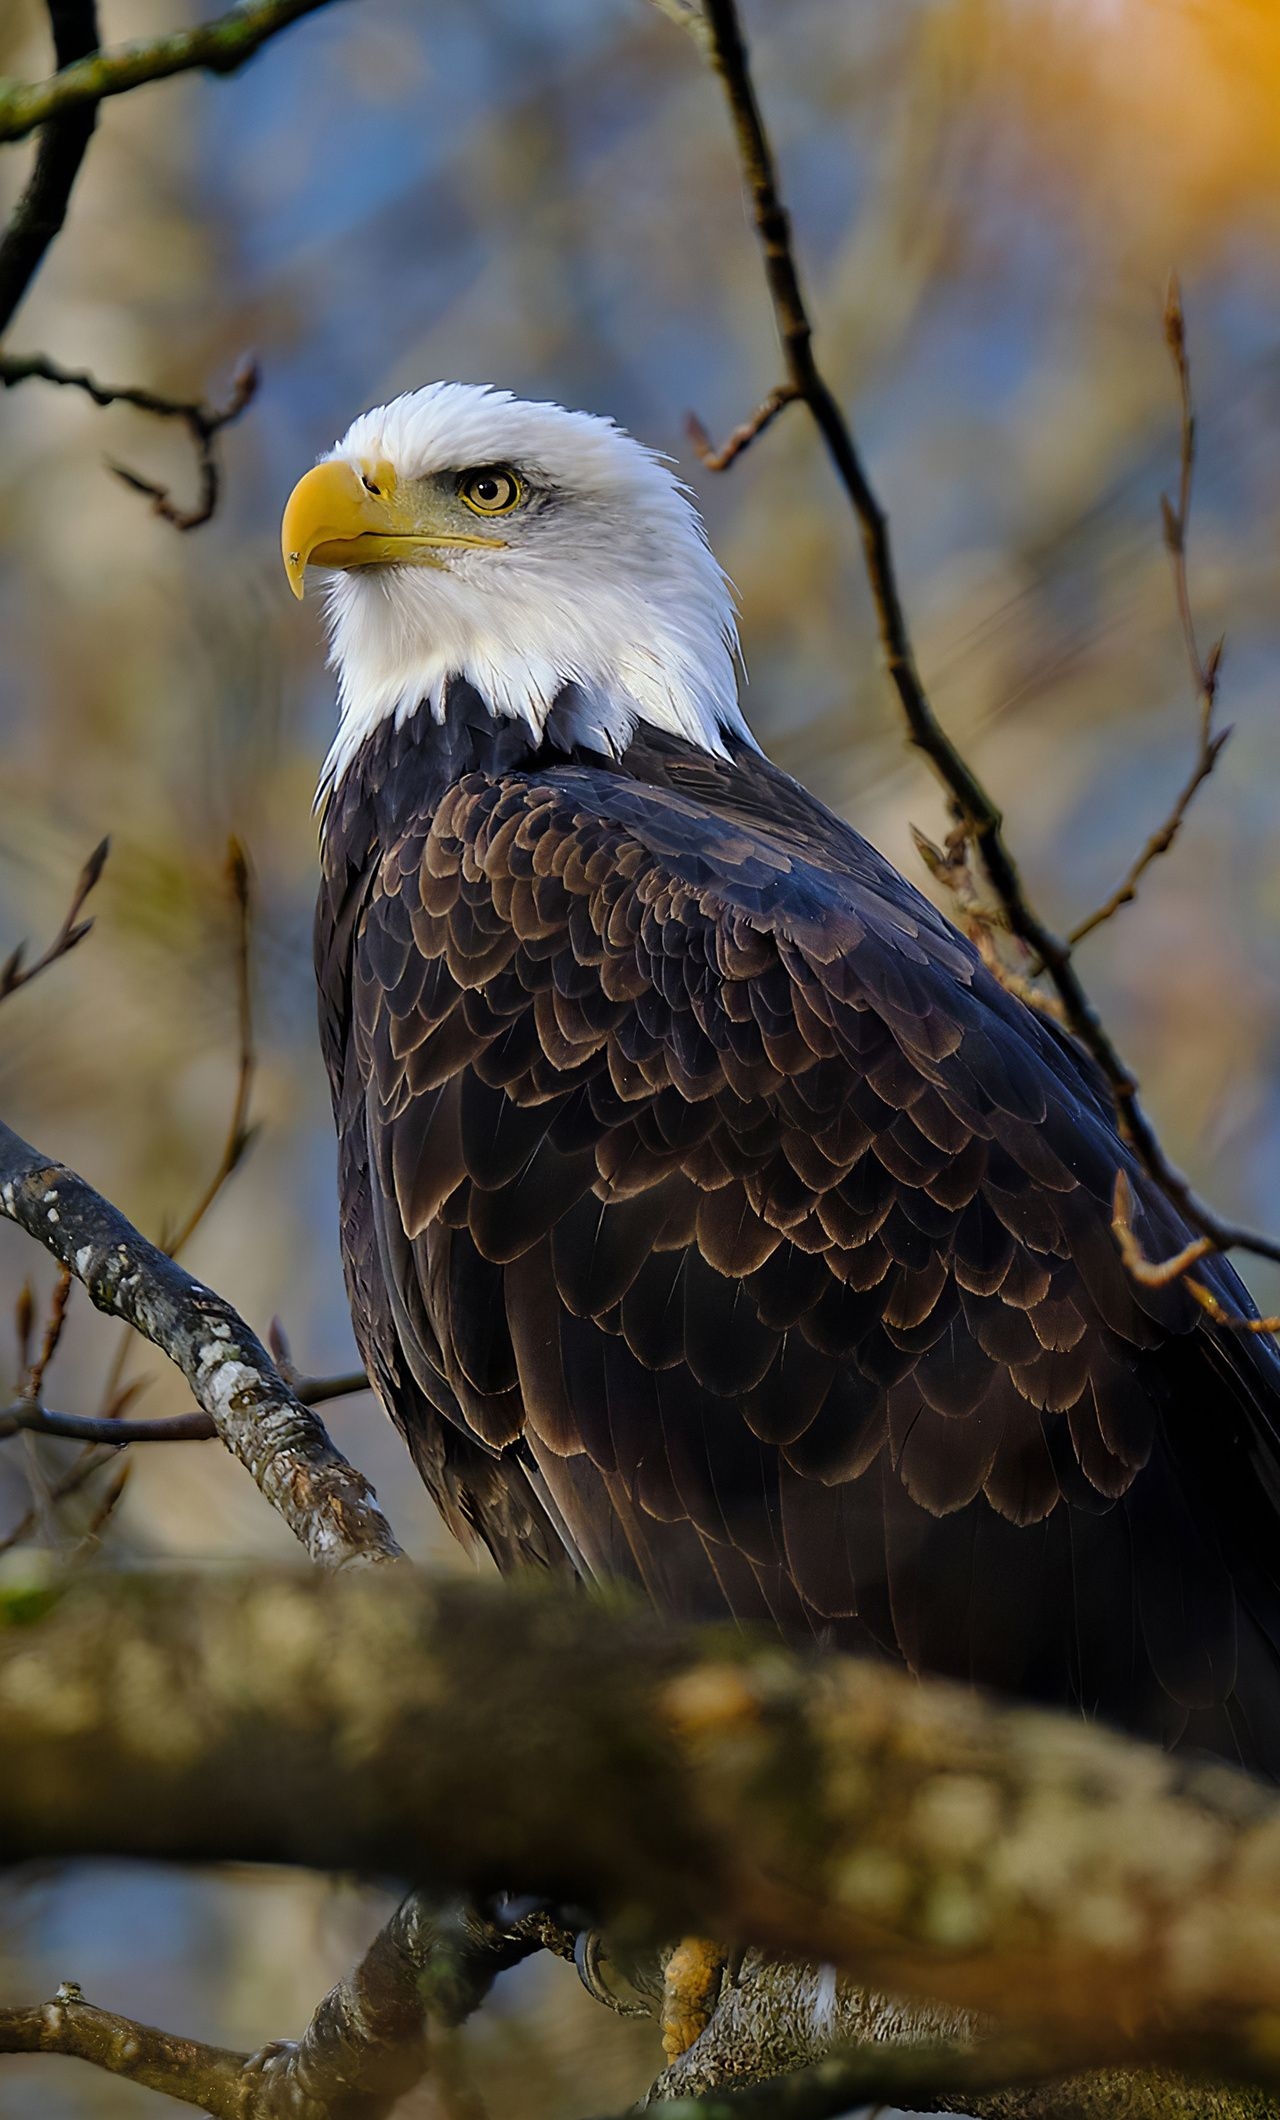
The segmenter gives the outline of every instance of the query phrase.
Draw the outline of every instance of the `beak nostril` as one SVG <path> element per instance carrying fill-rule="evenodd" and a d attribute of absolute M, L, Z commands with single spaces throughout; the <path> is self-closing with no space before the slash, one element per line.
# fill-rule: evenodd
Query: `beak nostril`
<path fill-rule="evenodd" d="M 370 494 L 376 497 L 381 497 L 381 488 L 369 477 L 366 476 L 362 478 L 362 483 L 366 491 Z"/>

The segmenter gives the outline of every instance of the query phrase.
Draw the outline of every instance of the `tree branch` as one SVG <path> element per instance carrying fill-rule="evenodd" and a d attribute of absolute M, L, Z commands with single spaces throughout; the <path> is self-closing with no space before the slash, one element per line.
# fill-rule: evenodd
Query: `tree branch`
<path fill-rule="evenodd" d="M 226 872 L 235 918 L 235 979 L 238 1061 L 232 1109 L 220 1157 L 207 1185 L 177 1231 L 164 1241 L 163 1249 L 174 1258 L 188 1245 L 242 1160 L 257 1130 L 248 1124 L 256 1061 L 253 1016 L 251 950 L 253 909 L 251 876 L 247 855 L 234 835 L 229 842 Z"/>
<path fill-rule="evenodd" d="M 51 2052 L 72 2056 L 201 2108 L 221 2120 L 382 2120 L 429 2067 L 433 2033 L 454 2031 L 482 2004 L 498 1975 L 543 1946 L 565 1952 L 566 1938 L 551 1916 L 538 1913 L 504 1926 L 465 1904 L 442 1909 L 414 1893 L 394 1912 L 353 1972 L 324 1996 L 300 2040 L 276 2042 L 254 2054 L 229 2051 L 168 2034 L 86 2003 L 77 1985 L 65 1982 L 51 2002 L 36 2007 L 0 2008 L 0 2053 Z"/>
<path fill-rule="evenodd" d="M 868 2096 L 911 2110 L 959 2110 L 976 2120 L 1276 2120 L 1276 2096 L 1268 2089 L 1215 2086 L 1159 2069 L 1104 2069 L 1076 2075 L 1082 2052 L 1027 2033 L 995 2033 L 971 2014 L 903 2003 L 832 1976 L 829 1969 L 788 1965 L 751 1952 L 723 1993 L 711 2022 L 696 2043 L 664 2071 L 648 2094 L 649 2104 L 676 2116 L 749 2115 L 753 2107 L 738 2095 L 754 2084 L 777 2086 L 779 2116 L 804 2108 L 842 2114 Z M 762 2096 L 754 2107 L 767 2120 L 776 2104 Z M 802 2081 L 816 2063 L 824 2064 L 810 2084 Z"/>
<path fill-rule="evenodd" d="M 104 838 L 89 856 L 80 873 L 66 914 L 55 937 L 41 955 L 30 965 L 24 965 L 25 944 L 20 942 L 0 968 L 0 1002 L 9 997 L 71 951 L 91 930 L 94 921 L 80 919 L 85 902 L 101 877 L 110 848 L 110 839 Z M 4 358 L 0 356 L 0 380 L 3 379 Z"/>
<path fill-rule="evenodd" d="M 8 1553 L 23 1542 L 48 1512 L 82 1488 L 93 1475 L 112 1462 L 112 1453 L 104 1449 L 86 1449 L 63 1477 L 25 1511 L 22 1517 L 0 1539 L 0 1555 Z"/>
<path fill-rule="evenodd" d="M 853 433 L 814 357 L 812 324 L 803 298 L 787 214 L 781 199 L 773 151 L 757 99 L 735 0 L 703 0 L 711 62 L 724 88 L 791 391 L 808 406 L 858 523 L 884 660 L 914 744 L 932 764 L 971 835 L 1011 932 L 1031 951 L 1057 991 L 1066 1023 L 1102 1071 L 1111 1092 L 1119 1127 L 1145 1170 L 1190 1225 L 1221 1251 L 1243 1249 L 1280 1261 L 1280 1238 L 1228 1221 L 1197 1196 L 1187 1177 L 1169 1160 L 1140 1101 L 1138 1081 L 1114 1043 L 1074 966 L 1070 944 L 1050 928 L 1033 906 L 1005 837 L 1001 812 L 976 774 L 938 721 L 918 669 L 899 586 L 888 520 L 871 484 Z"/>
<path fill-rule="evenodd" d="M 0 245 L 0 338 L 7 330 L 48 251 L 64 225 L 70 199 L 96 123 L 96 105 L 91 104 L 51 118 L 42 133 L 31 177 L 16 205 Z M 98 48 L 97 0 L 47 0 L 56 64 L 60 70 L 88 61 Z"/>
<path fill-rule="evenodd" d="M 197 2106 L 217 2120 L 238 2120 L 242 2109 L 237 2100 L 247 2056 L 176 2036 L 87 2004 L 75 1983 L 64 1982 L 53 1999 L 41 2005 L 0 2009 L 0 2053 L 54 2053 L 81 2059 L 187 2104 Z"/>
<path fill-rule="evenodd" d="M 800 398 L 795 384 L 784 384 L 771 391 L 749 418 L 733 430 L 722 445 L 717 448 L 700 420 L 691 412 L 686 419 L 686 433 L 703 467 L 717 473 L 727 470 L 748 447 L 767 430 L 786 407 Z"/>
<path fill-rule="evenodd" d="M 333 1446 L 320 1422 L 283 1380 L 258 1339 L 230 1306 L 184 1271 L 75 1174 L 45 1157 L 0 1122 L 0 1212 L 24 1228 L 85 1285 L 96 1308 L 124 1319 L 166 1353 L 186 1375 L 200 1409 L 211 1418 L 223 1442 L 252 1474 L 261 1491 L 316 1560 L 330 1565 L 395 1558 L 400 1550 L 367 1481 Z"/>
<path fill-rule="evenodd" d="M 975 2101 L 982 2093 L 1035 2083 L 1064 2074 L 1063 2056 L 1027 2037 L 996 2036 L 988 2039 L 890 2044 L 875 2042 L 829 2055 L 794 2072 L 762 2079 L 729 2080 L 708 2091 L 661 2100 L 661 2120 L 839 2120 L 857 2107 L 889 2104 L 915 2108 L 957 2110 L 951 2101 L 962 2099 L 964 2113 L 981 2112 Z"/>
<path fill-rule="evenodd" d="M 0 1707 L 7 1761 L 0 1787 L 0 1840 L 12 1860 L 104 1852 L 185 1860 L 280 1861 L 405 1876 L 433 1890 L 484 1894 L 517 1883 L 556 1904 L 589 1907 L 628 1950 L 685 1932 L 756 1943 L 770 1955 L 828 1962 L 870 1987 L 989 2016 L 1036 2044 L 1047 2066 L 1157 2063 L 1280 2088 L 1280 1796 L 1219 1764 L 1175 1760 L 1067 1717 L 1005 1705 L 851 1658 L 797 1655 L 720 1630 L 674 1634 L 651 1619 L 552 1593 L 429 1583 L 400 1568 L 333 1576 L 96 1578 L 56 1596 L 42 1614 L 10 1592 L 13 1625 L 0 1625 Z"/>
<path fill-rule="evenodd" d="M 103 51 L 98 56 L 63 65 L 53 77 L 37 83 L 13 82 L 0 87 L 0 143 L 18 140 L 56 116 L 93 110 L 102 100 L 191 69 L 226 75 L 241 67 L 262 45 L 292 23 L 328 4 L 330 0 L 246 0 L 207 24 Z"/>
<path fill-rule="evenodd" d="M 116 1448 L 142 1442 L 201 1441 L 218 1439 L 218 1430 L 212 1416 L 200 1411 L 143 1419 L 127 1419 L 110 1415 L 84 1416 L 53 1410 L 26 1397 L 0 1411 L 0 1441 L 23 1431 Z M 292 1381 L 290 1388 L 305 1407 L 370 1390 L 368 1379 L 361 1371 L 333 1377 Z"/>
<path fill-rule="evenodd" d="M 1213 730 L 1224 641 L 1218 639 L 1205 657 L 1200 651 L 1188 583 L 1186 557 L 1194 477 L 1197 431 L 1180 288 L 1176 276 L 1169 284 L 1164 316 L 1164 335 L 1174 367 L 1179 402 L 1180 446 L 1179 487 L 1177 505 L 1161 495 L 1161 516 L 1165 548 L 1169 558 L 1181 631 L 1197 704 L 1197 743 L 1192 765 L 1163 822 L 1152 833 L 1111 895 L 1072 930 L 1068 941 L 1074 946 L 1134 899 L 1145 871 L 1173 847 L 1195 795 L 1213 772 L 1232 730 Z"/>
<path fill-rule="evenodd" d="M 220 495 L 221 471 L 216 445 L 221 430 L 238 420 L 255 396 L 260 374 L 253 359 L 247 357 L 236 371 L 228 399 L 219 407 L 200 400 L 176 399 L 140 386 L 102 385 L 87 371 L 66 369 L 44 355 L 0 356 L 0 386 L 11 389 L 33 379 L 81 391 L 101 408 L 122 403 L 162 419 L 180 420 L 189 430 L 196 454 L 198 489 L 195 507 L 184 511 L 172 498 L 169 489 L 117 463 L 108 466 L 131 489 L 151 498 L 154 512 L 183 532 L 203 526 L 214 515 Z"/>

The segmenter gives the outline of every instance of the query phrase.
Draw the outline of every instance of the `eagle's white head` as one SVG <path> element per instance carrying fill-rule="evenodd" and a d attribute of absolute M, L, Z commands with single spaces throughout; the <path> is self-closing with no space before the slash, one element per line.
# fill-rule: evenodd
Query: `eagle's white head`
<path fill-rule="evenodd" d="M 642 721 L 722 753 L 725 731 L 748 736 L 736 699 L 736 636 L 731 593 L 686 490 L 664 462 L 610 421 L 484 387 L 438 382 L 360 416 L 330 454 L 299 481 L 284 512 L 282 542 L 286 571 L 299 597 L 308 565 L 327 569 L 331 661 L 338 672 L 340 723 L 322 785 L 339 780 L 369 734 L 387 717 L 405 718 L 425 702 L 442 716 L 448 677 L 467 679 L 497 715 L 523 720 L 537 741 L 558 694 L 576 686 L 584 741 L 619 752 Z"/>

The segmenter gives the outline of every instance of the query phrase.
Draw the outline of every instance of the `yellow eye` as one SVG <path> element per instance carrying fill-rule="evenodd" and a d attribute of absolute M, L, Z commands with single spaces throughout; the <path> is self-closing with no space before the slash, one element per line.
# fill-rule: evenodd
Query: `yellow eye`
<path fill-rule="evenodd" d="M 457 490 L 464 503 L 475 512 L 488 517 L 510 513 L 523 498 L 523 485 L 517 474 L 506 467 L 496 466 L 466 472 L 460 477 Z"/>

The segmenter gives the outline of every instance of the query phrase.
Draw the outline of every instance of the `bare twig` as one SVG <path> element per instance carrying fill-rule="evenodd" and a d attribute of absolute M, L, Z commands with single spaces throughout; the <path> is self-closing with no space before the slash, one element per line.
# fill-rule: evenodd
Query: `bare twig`
<path fill-rule="evenodd" d="M 177 420 L 188 428 L 196 454 L 199 485 L 196 506 L 186 511 L 173 502 L 169 489 L 113 461 L 108 467 L 132 489 L 151 498 L 155 512 L 183 532 L 207 524 L 216 510 L 220 493 L 221 472 L 216 446 L 221 430 L 238 420 L 256 395 L 260 376 L 255 360 L 247 357 L 236 370 L 228 399 L 219 407 L 200 400 L 177 399 L 141 386 L 100 384 L 88 371 L 66 369 L 43 355 L 0 357 L 0 387 L 13 388 L 33 379 L 79 390 L 101 408 L 122 403 L 161 419 Z"/>
<path fill-rule="evenodd" d="M 35 1314 L 35 1300 L 33 1287 L 29 1279 L 23 1283 L 15 1302 L 15 1333 L 18 1372 L 24 1374 L 29 1371 L 33 1359 L 32 1344 Z"/>
<path fill-rule="evenodd" d="M 1132 1227 L 1133 1201 L 1132 1187 L 1124 1172 L 1117 1172 L 1113 1191 L 1112 1228 L 1126 1268 L 1133 1277 L 1144 1285 L 1154 1288 L 1166 1287 L 1186 1273 L 1187 1269 L 1215 1251 L 1213 1239 L 1203 1236 L 1193 1240 L 1175 1254 L 1161 1261 L 1149 1261 Z"/>
<path fill-rule="evenodd" d="M 303 1403 L 313 1406 L 368 1391 L 372 1388 L 364 1372 L 350 1372 L 323 1378 L 291 1378 L 292 1388 Z"/>
<path fill-rule="evenodd" d="M 328 4 L 328 0 L 241 0 L 241 4 L 206 24 L 111 49 L 62 67 L 52 78 L 36 83 L 12 82 L 0 85 L 0 143 L 20 139 L 52 118 L 93 108 L 105 99 L 185 71 L 202 70 L 224 75 L 236 71 L 268 40 L 294 22 Z"/>
<path fill-rule="evenodd" d="M 253 1137 L 248 1118 L 256 1062 L 252 1005 L 251 943 L 253 906 L 250 870 L 245 851 L 234 836 L 229 843 L 226 872 L 234 909 L 235 927 L 235 975 L 238 1052 L 237 1074 L 230 1120 L 219 1162 L 205 1189 L 174 1236 L 165 1241 L 163 1248 L 174 1258 L 186 1247 L 242 1160 Z"/>
<path fill-rule="evenodd" d="M 91 931 L 93 920 L 79 918 L 86 900 L 100 879 L 109 851 L 110 841 L 105 837 L 89 856 L 80 873 L 67 912 L 55 937 L 39 958 L 29 965 L 24 965 L 25 944 L 19 944 L 0 968 L 0 1002 L 32 980 L 75 947 Z"/>
<path fill-rule="evenodd" d="M 1197 791 L 1211 775 L 1232 732 L 1213 728 L 1224 642 L 1217 639 L 1205 657 L 1200 652 L 1188 584 L 1186 557 L 1196 453 L 1196 426 L 1180 286 L 1175 276 L 1170 282 L 1164 315 L 1164 335 L 1174 366 L 1180 409 L 1180 469 L 1177 505 L 1161 496 L 1161 515 L 1165 547 L 1170 560 L 1179 620 L 1197 703 L 1197 749 L 1189 772 L 1162 824 L 1151 834 L 1119 885 L 1098 908 L 1072 930 L 1068 941 L 1074 946 L 1135 898 L 1140 880 L 1152 863 L 1172 849 Z"/>
<path fill-rule="evenodd" d="M 1010 963 L 1002 946 L 1008 942 L 1008 927 L 1001 908 L 992 905 L 981 890 L 972 864 L 972 840 L 964 822 L 953 828 L 942 848 L 935 844 L 916 826 L 910 825 L 913 841 L 924 866 L 953 900 L 960 925 L 996 978 L 1025 1004 L 1063 1021 L 1061 1001 L 1035 984 L 1030 972 Z"/>
<path fill-rule="evenodd" d="M 1261 1335 L 1280 1335 L 1280 1315 L 1254 1316 L 1240 1316 L 1229 1312 L 1213 1292 L 1195 1276 L 1188 1273 L 1185 1277 L 1185 1285 L 1194 1298 L 1215 1323 L 1225 1328 L 1246 1334 Z"/>
<path fill-rule="evenodd" d="M 727 470 L 753 441 L 763 434 L 785 407 L 798 400 L 800 393 L 793 384 L 784 384 L 773 390 L 747 420 L 734 429 L 719 448 L 714 445 L 705 427 L 696 414 L 689 413 L 686 418 L 686 433 L 703 466 L 714 473 Z"/>
<path fill-rule="evenodd" d="M 224 1443 L 251 1472 L 264 1495 L 317 1560 L 331 1564 L 395 1558 L 400 1551 L 367 1481 L 336 1451 L 319 1420 L 284 1383 L 257 1337 L 231 1307 L 185 1272 L 73 1172 L 43 1156 L 0 1123 L 0 1212 L 23 1227 L 83 1282 L 97 1308 L 121 1317 L 168 1354 L 186 1376 L 201 1410 L 211 1416 Z"/>
<path fill-rule="evenodd" d="M 1194 1229 L 1220 1251 L 1243 1249 L 1280 1261 L 1280 1238 L 1228 1221 L 1197 1196 L 1188 1179 L 1167 1156 L 1140 1101 L 1138 1081 L 1120 1053 L 1075 970 L 1070 944 L 1042 920 L 1027 893 L 1004 833 L 1001 811 L 936 717 L 917 666 L 898 582 L 888 521 L 870 482 L 851 429 L 816 361 L 787 218 L 779 192 L 773 153 L 757 100 L 735 0 L 704 0 L 712 63 L 723 84 L 760 246 L 789 384 L 810 410 L 857 519 L 885 663 L 907 723 L 909 739 L 932 764 L 969 831 L 1011 932 L 1031 951 L 1057 991 L 1066 1023 L 1100 1069 L 1111 1093 L 1119 1129 L 1146 1172 Z"/>
<path fill-rule="evenodd" d="M 234 952 L 238 1059 L 231 1115 L 222 1151 L 211 1179 L 175 1235 L 161 1234 L 161 1249 L 176 1258 L 194 1235 L 244 1157 L 256 1131 L 248 1125 L 248 1114 L 256 1063 L 252 1011 L 251 941 L 252 937 L 252 900 L 251 873 L 244 849 L 234 835 L 229 839 L 226 873 L 234 910 L 235 928 Z M 111 1417 L 134 1345 L 133 1334 L 126 1330 L 121 1336 L 103 1385 L 102 1418 Z"/>
<path fill-rule="evenodd" d="M 24 1542 L 40 1522 L 45 1509 L 56 1506 L 78 1491 L 93 1474 L 112 1462 L 112 1452 L 94 1449 L 83 1452 L 68 1472 L 43 1495 L 38 1503 L 33 1503 L 22 1516 L 0 1539 L 0 1556 Z"/>
<path fill-rule="evenodd" d="M 83 1416 L 57 1411 L 24 1397 L 0 1412 L 0 1441 L 22 1431 L 117 1448 L 136 1443 L 216 1440 L 218 1429 L 211 1415 L 198 1410 L 167 1416 L 127 1420 L 113 1415 Z M 296 1381 L 290 1386 L 302 1404 L 312 1406 L 369 1390 L 368 1380 L 362 1372 L 345 1375 Z"/>
<path fill-rule="evenodd" d="M 124 1497 L 133 1471 L 133 1461 L 119 1458 L 89 1519 L 74 1550 L 72 1558 L 99 1540 L 109 1520 Z"/>
<path fill-rule="evenodd" d="M 32 174 L 15 207 L 0 245 L 0 337 L 7 329 L 64 223 L 69 204 L 97 119 L 96 105 L 90 104 L 52 118 L 43 128 Z M 98 48 L 97 0 L 46 0 L 53 38 L 55 62 L 60 70 L 87 60 Z"/>
<path fill-rule="evenodd" d="M 29 1369 L 23 1388 L 23 1396 L 27 1401 L 36 1402 L 40 1399 L 47 1370 L 56 1352 L 63 1330 L 73 1282 L 70 1272 L 63 1266 L 59 1271 L 51 1298 L 44 1335 L 40 1349 Z"/>
<path fill-rule="evenodd" d="M 200 1411 L 153 1419 L 127 1420 L 96 1416 L 77 1416 L 20 1400 L 0 1412 L 0 1440 L 24 1432 L 119 1448 L 137 1442 L 209 1440 L 217 1438 L 217 1428 L 210 1416 Z"/>

